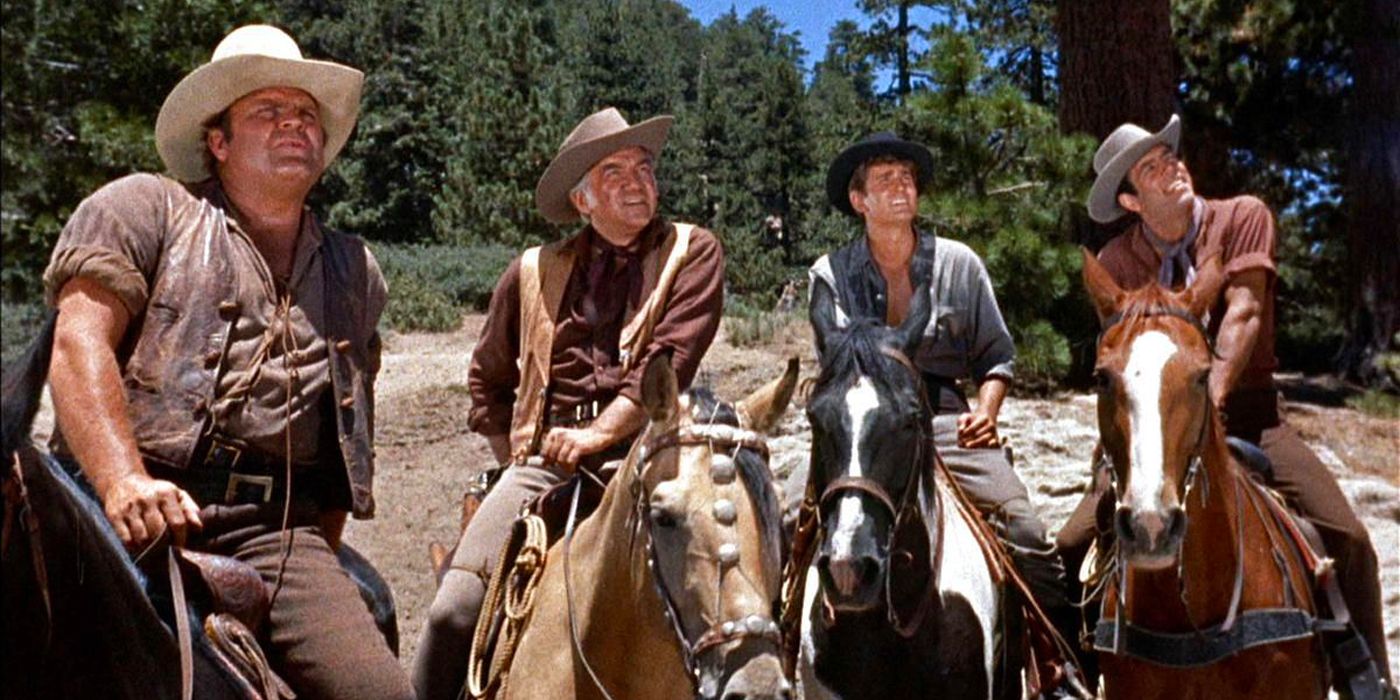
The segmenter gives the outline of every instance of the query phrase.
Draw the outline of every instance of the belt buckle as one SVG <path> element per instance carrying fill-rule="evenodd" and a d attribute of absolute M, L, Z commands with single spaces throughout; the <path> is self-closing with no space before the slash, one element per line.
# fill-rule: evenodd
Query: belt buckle
<path fill-rule="evenodd" d="M 242 457 L 242 449 L 235 445 L 213 437 L 203 459 L 203 466 L 231 471 L 235 469 Z"/>
<path fill-rule="evenodd" d="M 233 472 L 229 476 L 224 498 L 225 503 L 233 503 L 238 495 L 240 485 L 245 484 L 262 488 L 261 502 L 266 503 L 271 503 L 274 485 L 274 477 L 270 475 L 253 475 Z"/>

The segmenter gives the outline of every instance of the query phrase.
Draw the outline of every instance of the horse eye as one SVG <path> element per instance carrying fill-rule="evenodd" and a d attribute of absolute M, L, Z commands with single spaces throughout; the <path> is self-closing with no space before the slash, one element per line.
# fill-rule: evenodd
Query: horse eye
<path fill-rule="evenodd" d="M 1094 371 L 1094 376 L 1097 386 L 1100 391 L 1108 391 L 1113 388 L 1114 376 L 1111 371 L 1103 368 L 1099 368 Z"/>
<path fill-rule="evenodd" d="M 649 513 L 649 517 L 654 524 L 659 527 L 668 529 L 676 527 L 678 521 L 672 513 L 662 508 L 656 507 L 651 507 Z"/>

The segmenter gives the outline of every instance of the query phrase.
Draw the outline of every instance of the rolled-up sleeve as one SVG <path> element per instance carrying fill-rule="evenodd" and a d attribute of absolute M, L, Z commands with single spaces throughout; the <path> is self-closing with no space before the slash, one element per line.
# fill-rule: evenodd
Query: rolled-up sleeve
<path fill-rule="evenodd" d="M 108 184 L 83 201 L 65 225 L 43 277 L 46 303 L 53 307 L 66 283 L 77 277 L 90 279 L 116 295 L 131 315 L 136 316 L 144 311 L 149 295 L 149 285 L 158 265 L 164 238 L 170 199 L 166 188 L 181 186 L 155 175 L 139 174 L 125 177 Z"/>
<path fill-rule="evenodd" d="M 1276 273 L 1275 259 L 1277 239 L 1275 221 L 1272 213 L 1264 202 L 1254 197 L 1245 196 L 1238 199 L 1237 209 L 1232 218 L 1236 225 L 1223 243 L 1222 260 L 1227 279 L 1247 270 L 1262 269 L 1272 274 Z"/>
<path fill-rule="evenodd" d="M 520 258 L 516 257 L 509 265 L 498 281 L 489 303 L 486 321 L 471 360 L 468 373 L 468 386 L 472 402 L 468 417 L 469 429 L 481 435 L 502 435 L 509 431 L 520 374 L 518 365 L 520 328 Z"/>
<path fill-rule="evenodd" d="M 654 327 L 650 341 L 632 369 L 622 380 L 618 393 L 641 404 L 641 384 L 646 365 L 658 352 L 671 352 L 672 365 L 682 390 L 689 387 L 698 370 L 700 363 L 714 338 L 720 322 L 723 304 L 724 259 L 722 246 L 716 236 L 707 230 L 696 227 L 692 233 L 686 261 L 673 282 L 665 310 Z"/>
<path fill-rule="evenodd" d="M 998 306 L 990 279 L 981 260 L 974 257 L 967 268 L 967 288 L 971 294 L 970 316 L 973 324 L 968 360 L 972 376 L 979 384 L 990 377 L 997 377 L 1010 382 L 1014 380 L 1015 347 Z"/>

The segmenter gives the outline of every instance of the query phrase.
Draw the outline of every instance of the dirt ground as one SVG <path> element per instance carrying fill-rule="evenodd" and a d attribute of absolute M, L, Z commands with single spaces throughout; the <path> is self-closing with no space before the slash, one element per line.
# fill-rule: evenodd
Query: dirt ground
<path fill-rule="evenodd" d="M 345 537 L 373 561 L 394 588 L 399 614 L 402 662 L 409 668 L 435 588 L 427 553 L 429 542 L 451 543 L 457 536 L 460 496 L 471 475 L 491 463 L 486 442 L 463 427 L 470 401 L 466 385 L 467 365 L 484 319 L 470 314 L 459 331 L 442 334 L 392 334 L 387 339 L 382 371 L 377 386 L 377 517 L 370 521 L 352 521 Z M 1287 418 L 1332 469 L 1368 527 L 1381 560 L 1383 597 L 1392 674 L 1400 678 L 1400 456 L 1400 421 L 1376 418 L 1348 409 L 1297 401 L 1288 405 Z M 1010 397 L 1002 410 L 1001 430 L 1014 449 L 1017 468 L 1053 535 L 1077 503 L 1097 434 L 1094 417 L 1095 397 L 1087 394 L 1065 394 L 1051 399 Z M 722 399 L 735 400 L 777 375 L 790 355 L 802 359 L 802 377 L 815 375 L 809 330 L 802 320 L 786 325 L 764 348 L 737 348 L 728 343 L 723 330 L 705 360 L 698 382 L 709 384 Z M 770 441 L 773 468 L 790 499 L 801 493 L 810 438 L 802 411 L 791 408 Z M 42 437 L 52 423 L 47 410 L 35 426 Z"/>
<path fill-rule="evenodd" d="M 411 663 L 434 590 L 426 553 L 429 541 L 450 542 L 457 535 L 458 499 L 471 474 L 491 463 L 486 443 L 463 428 L 470 401 L 466 386 L 467 365 L 483 320 L 474 314 L 454 333 L 394 335 L 387 339 L 383 369 L 377 386 L 378 517 L 372 521 L 352 523 L 346 537 L 375 563 L 392 584 L 397 597 L 404 663 Z M 1287 418 L 1334 471 L 1368 526 L 1382 562 L 1383 594 L 1393 675 L 1400 667 L 1400 488 L 1400 422 L 1371 417 L 1352 410 L 1305 403 L 1291 403 Z M 1096 435 L 1093 395 L 1068 394 L 1051 399 L 1008 399 L 1000 423 L 1015 452 L 1017 467 L 1052 532 L 1058 529 L 1077 502 Z M 737 348 L 727 343 L 723 330 L 705 360 L 699 381 L 711 385 L 726 401 L 736 399 L 777 375 L 789 355 L 801 358 L 804 378 L 814 374 L 810 332 L 800 320 L 781 330 L 770 344 L 757 348 Z M 792 408 L 771 441 L 772 465 L 788 494 L 800 494 L 808 445 L 806 419 Z"/>

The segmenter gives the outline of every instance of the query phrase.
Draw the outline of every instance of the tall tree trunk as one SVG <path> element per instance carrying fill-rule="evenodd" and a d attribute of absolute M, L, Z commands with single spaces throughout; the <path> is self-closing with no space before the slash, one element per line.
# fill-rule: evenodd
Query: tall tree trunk
<path fill-rule="evenodd" d="M 1353 52 L 1353 89 L 1346 141 L 1344 195 L 1348 211 L 1348 262 L 1353 308 L 1349 322 L 1347 339 L 1338 358 L 1339 371 L 1350 378 L 1393 391 L 1400 387 L 1400 216 L 1400 88 L 1400 4 L 1390 0 L 1362 0 L 1357 3 L 1360 13 L 1349 18 L 1348 26 Z"/>
<path fill-rule="evenodd" d="M 909 61 L 909 36 L 911 29 L 909 25 L 908 13 L 909 9 L 907 2 L 900 2 L 898 9 L 897 43 L 898 47 L 898 92 L 900 105 L 904 103 L 911 91 L 911 81 Z"/>
<path fill-rule="evenodd" d="M 1085 132 L 1100 140 L 1123 122 L 1134 122 L 1150 129 L 1160 128 L 1173 112 L 1177 74 L 1171 40 L 1169 0 L 1058 0 L 1056 25 L 1060 40 L 1060 64 L 1061 90 L 1059 113 L 1061 130 L 1065 132 Z"/>
<path fill-rule="evenodd" d="M 1056 30 L 1059 36 L 1061 89 L 1059 107 L 1059 126 L 1064 133 L 1083 132 L 1101 140 L 1122 123 L 1132 122 L 1153 130 L 1160 128 L 1173 113 L 1177 72 L 1172 42 L 1169 0 L 1057 0 Z M 1100 226 L 1091 221 L 1083 207 L 1073 207 L 1071 225 L 1074 241 L 1097 251 L 1119 229 Z"/>

